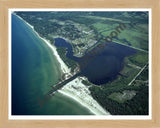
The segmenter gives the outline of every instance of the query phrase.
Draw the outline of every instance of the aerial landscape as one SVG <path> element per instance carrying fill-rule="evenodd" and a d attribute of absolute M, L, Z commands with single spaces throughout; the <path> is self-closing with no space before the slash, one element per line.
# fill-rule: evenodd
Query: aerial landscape
<path fill-rule="evenodd" d="M 14 11 L 11 15 L 11 30 L 12 68 L 11 95 L 12 93 L 11 111 L 12 115 L 109 115 L 149 115 L 149 11 Z"/>

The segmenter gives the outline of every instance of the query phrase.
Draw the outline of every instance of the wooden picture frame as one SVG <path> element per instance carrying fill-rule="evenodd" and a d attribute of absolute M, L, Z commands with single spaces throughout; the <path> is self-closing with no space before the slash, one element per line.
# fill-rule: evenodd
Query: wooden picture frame
<path fill-rule="evenodd" d="M 119 1 L 117 0 L 113 2 L 108 0 L 104 1 L 96 1 L 92 0 L 87 2 L 82 0 L 67 1 L 63 0 L 52 0 L 54 1 L 45 0 L 47 1 L 39 0 L 34 1 L 32 0 L 25 1 L 27 0 L 7 0 L 9 1 L 0 0 L 0 58 L 0 102 L 1 100 L 0 107 L 0 128 L 9 128 L 13 127 L 18 128 L 22 128 L 20 127 L 27 128 L 37 127 L 39 128 L 44 127 L 71 128 L 75 128 L 73 127 L 79 128 L 83 127 L 89 128 L 93 127 L 110 128 L 144 128 L 160 128 L 160 118 L 159 120 L 160 112 L 160 90 L 159 83 L 160 85 L 159 73 L 160 69 L 159 65 L 160 63 L 159 56 L 159 49 L 158 49 L 160 45 L 158 44 L 160 40 L 159 34 L 160 34 L 159 28 L 160 16 L 159 18 L 160 8 L 160 4 L 159 0 L 153 0 L 155 1 L 149 0 L 135 1 L 121 0 Z M 152 42 L 152 68 L 151 78 L 152 80 L 152 90 L 151 88 L 152 94 L 152 104 L 151 102 L 152 108 L 152 119 L 146 120 L 142 119 L 132 120 L 113 120 L 109 119 L 105 120 L 51 120 L 9 120 L 9 90 L 9 80 L 8 82 L 9 76 L 9 52 L 8 54 L 9 48 L 9 43 L 8 45 L 9 39 L 9 16 L 8 18 L 10 8 L 116 8 L 150 8 L 152 15 Z"/>

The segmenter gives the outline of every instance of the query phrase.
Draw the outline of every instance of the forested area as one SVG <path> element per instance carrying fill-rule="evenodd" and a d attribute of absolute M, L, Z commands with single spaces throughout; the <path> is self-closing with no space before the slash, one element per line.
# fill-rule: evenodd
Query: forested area
<path fill-rule="evenodd" d="M 76 28 L 68 21 L 66 20 L 71 20 L 71 18 L 74 22 L 74 16 L 76 19 L 76 16 L 73 12 L 73 15 L 69 14 L 67 16 L 66 12 L 65 15 L 64 15 L 60 13 L 58 15 L 50 12 L 20 12 L 16 12 L 16 14 L 23 18 L 26 21 L 33 26 L 34 26 L 34 28 L 40 35 L 40 36 L 44 37 L 52 42 L 55 39 L 50 37 L 47 35 L 54 34 L 59 34 L 64 37 L 66 37 L 72 40 L 81 36 L 79 30 Z M 60 25 L 57 20 L 66 21 L 66 25 Z M 86 22 L 85 19 L 84 22 Z"/>
<path fill-rule="evenodd" d="M 85 33 L 90 33 L 90 30 L 93 36 L 89 36 L 88 39 L 96 40 L 99 44 L 105 42 L 105 38 L 108 34 L 108 30 L 113 31 L 112 28 L 114 28 L 122 21 L 127 22 L 128 29 L 121 33 L 121 37 L 118 42 L 126 44 L 133 47 L 142 48 L 142 50 L 137 52 L 135 55 L 127 57 L 125 64 L 124 70 L 119 73 L 117 78 L 114 79 L 103 85 L 98 86 L 91 83 L 89 81 L 83 80 L 82 83 L 89 87 L 92 96 L 96 100 L 108 111 L 113 115 L 147 115 L 149 111 L 148 108 L 149 108 L 148 79 L 148 65 L 140 75 L 136 79 L 129 87 L 128 83 L 138 74 L 139 70 L 145 66 L 149 59 L 148 56 L 148 40 L 144 38 L 148 37 L 148 28 L 147 30 L 148 22 L 148 14 L 144 12 L 143 13 L 139 12 L 129 12 L 131 13 L 123 12 L 75 12 L 28 12 L 14 12 L 21 17 L 29 23 L 34 26 L 34 29 L 43 37 L 47 38 L 52 43 L 54 43 L 54 39 L 53 35 L 59 35 L 68 39 L 72 41 L 75 39 L 82 39 L 83 41 L 79 43 L 79 40 L 71 44 L 74 50 L 78 45 L 78 53 L 88 45 L 83 39 L 85 34 L 81 32 L 85 31 Z M 130 100 L 127 100 L 122 103 L 118 102 L 110 97 L 109 96 L 114 93 L 121 93 L 126 90 L 132 90 L 136 91 L 136 95 Z M 57 51 L 60 56 L 67 65 L 71 69 L 72 73 L 78 65 L 75 61 L 71 60 L 66 57 L 66 48 L 61 47 L 57 47 Z M 86 27 L 89 30 L 81 29 L 76 29 L 82 27 L 74 27 L 78 24 Z M 91 50 L 97 46 L 97 44 L 95 44 L 90 47 L 84 50 Z M 126 39 L 127 43 L 123 41 Z M 143 50 L 147 50 L 144 53 Z"/>
<path fill-rule="evenodd" d="M 148 86 L 132 86 L 118 87 L 118 86 L 114 88 L 106 88 L 105 90 L 95 86 L 93 86 L 89 88 L 94 99 L 95 99 L 108 111 L 113 115 L 148 115 L 148 103 L 149 105 L 148 98 Z M 109 95 L 113 93 L 114 92 L 122 92 L 124 90 L 133 90 L 137 91 L 137 94 L 130 100 L 126 100 L 124 103 L 120 103 L 116 101 L 109 98 Z"/>
<path fill-rule="evenodd" d="M 71 68 L 71 72 L 73 72 L 75 68 L 76 68 L 78 64 L 74 61 L 70 59 L 69 60 L 66 56 L 66 51 L 67 53 L 66 48 L 61 47 L 57 47 L 57 51 L 60 56 L 64 62 L 66 64 L 67 64 L 68 67 Z"/>

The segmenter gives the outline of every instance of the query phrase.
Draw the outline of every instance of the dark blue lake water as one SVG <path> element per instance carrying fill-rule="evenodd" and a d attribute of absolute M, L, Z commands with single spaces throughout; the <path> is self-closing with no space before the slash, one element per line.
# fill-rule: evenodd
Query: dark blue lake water
<path fill-rule="evenodd" d="M 45 100 L 44 97 L 51 89 L 51 85 L 53 85 L 58 82 L 58 80 L 61 76 L 61 69 L 57 60 L 50 48 L 46 44 L 45 42 L 38 37 L 35 33 L 25 22 L 14 15 L 12 15 L 12 33 L 11 46 L 12 52 L 11 59 L 12 57 L 11 84 L 11 91 L 12 95 L 11 100 L 12 101 L 11 106 L 12 110 L 11 111 L 12 115 L 91 115 L 92 113 L 87 109 L 82 106 L 78 103 L 67 97 L 58 93 L 57 93 L 49 100 Z M 40 105 L 37 99 L 41 99 L 46 102 L 41 105 L 44 107 L 40 107 Z"/>
<path fill-rule="evenodd" d="M 82 57 L 77 57 L 73 56 L 73 53 L 72 46 L 67 42 L 63 39 L 59 38 L 56 38 L 55 41 L 55 46 L 58 47 L 65 47 L 67 48 L 67 52 L 66 56 L 70 59 L 71 59 L 79 63 L 81 71 L 80 71 L 79 75 L 86 76 L 91 83 L 98 85 L 104 84 L 115 79 L 119 73 L 123 68 L 124 67 L 124 63 L 123 62 L 125 57 L 130 56 L 136 53 L 136 50 L 129 47 L 112 42 L 110 43 L 97 54 L 91 57 L 90 57 L 89 61 L 86 61 L 85 57 L 86 58 L 91 55 L 91 53 L 94 51 L 91 51 L 87 53 Z M 85 66 L 82 66 L 82 63 L 85 63 Z M 106 43 L 105 41 L 104 43 Z"/>

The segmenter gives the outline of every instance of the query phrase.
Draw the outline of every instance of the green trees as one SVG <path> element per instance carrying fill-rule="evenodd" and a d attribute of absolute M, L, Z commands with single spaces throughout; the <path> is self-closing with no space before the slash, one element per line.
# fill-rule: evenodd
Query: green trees
<path fill-rule="evenodd" d="M 103 90 L 98 87 L 94 86 L 93 86 L 89 88 L 94 99 L 95 99 L 108 111 L 113 115 L 147 115 L 148 113 L 148 86 L 143 86 L 135 87 L 135 85 L 132 89 L 132 86 L 128 87 L 121 88 L 120 87 L 118 91 L 118 87 L 107 90 L 108 89 Z M 113 92 L 120 92 L 127 89 L 133 90 L 137 91 L 136 97 L 135 95 L 131 100 L 128 100 L 123 103 L 120 103 L 109 98 L 108 96 Z"/>
<path fill-rule="evenodd" d="M 74 61 L 70 59 L 69 60 L 66 56 L 66 48 L 60 47 L 58 47 L 57 50 L 58 53 L 62 59 L 65 63 L 65 65 L 66 63 L 68 67 L 71 68 L 71 71 L 72 73 L 78 64 Z"/>

